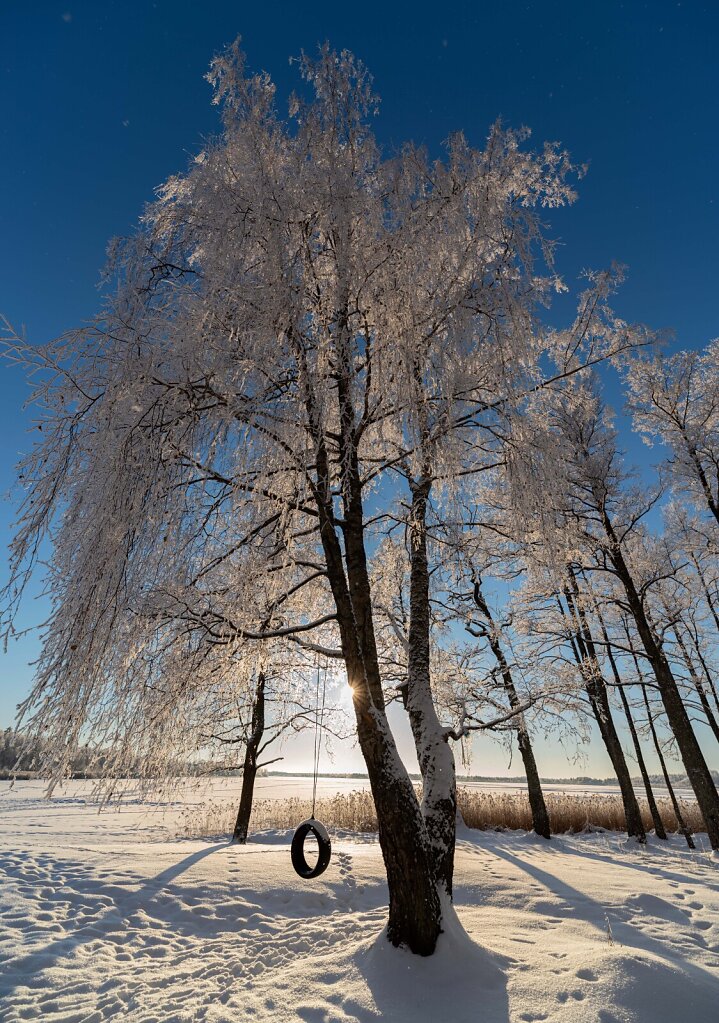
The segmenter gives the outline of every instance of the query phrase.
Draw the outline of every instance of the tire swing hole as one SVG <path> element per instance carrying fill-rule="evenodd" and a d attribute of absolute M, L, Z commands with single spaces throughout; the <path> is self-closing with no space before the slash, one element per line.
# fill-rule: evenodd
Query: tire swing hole
<path fill-rule="evenodd" d="M 304 879 L 310 879 L 320 876 L 326 869 L 331 859 L 331 843 L 329 835 L 323 824 L 311 817 L 299 825 L 294 834 L 291 845 L 291 857 L 293 866 L 297 874 Z M 317 862 L 313 865 L 308 864 L 305 855 L 304 845 L 307 838 L 311 833 L 316 839 L 319 851 Z"/>

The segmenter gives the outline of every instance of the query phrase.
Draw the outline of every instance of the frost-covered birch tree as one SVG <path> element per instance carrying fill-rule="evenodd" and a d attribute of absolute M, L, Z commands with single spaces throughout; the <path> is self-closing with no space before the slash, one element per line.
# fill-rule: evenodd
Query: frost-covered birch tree
<path fill-rule="evenodd" d="M 137 699 L 132 681 L 138 656 L 152 659 L 152 643 L 169 642 L 179 623 L 191 621 L 196 662 L 225 664 L 232 650 L 277 642 L 340 653 L 352 693 L 357 735 L 370 778 L 389 889 L 388 939 L 421 954 L 432 953 L 450 904 L 454 851 L 455 781 L 451 736 L 432 695 L 430 564 L 437 555 L 428 522 L 446 515 L 464 481 L 493 463 L 506 441 L 528 490 L 542 486 L 521 459 L 524 408 L 551 381 L 634 345 L 635 333 L 602 313 L 607 277 L 596 278 L 570 331 L 551 334 L 541 327 L 535 311 L 558 287 L 540 213 L 572 201 L 570 160 L 556 145 L 529 152 L 525 135 L 495 126 L 481 150 L 457 134 L 437 161 L 411 144 L 385 158 L 369 126 L 377 104 L 366 69 L 347 52 L 301 58 L 302 94 L 291 99 L 288 119 L 280 116 L 269 76 L 249 74 L 237 43 L 213 62 L 209 76 L 223 119 L 223 131 L 179 174 L 163 184 L 133 238 L 113 246 L 107 304 L 93 325 L 38 351 L 15 338 L 8 351 L 35 368 L 43 436 L 21 471 L 26 495 L 13 548 L 9 616 L 48 536 L 53 546 L 47 583 L 52 609 L 31 702 L 42 725 L 78 734 L 99 706 L 112 714 L 118 689 Z M 388 725 L 371 576 L 384 515 L 406 524 L 409 576 L 406 702 L 423 777 L 424 798 L 419 802 Z M 158 624 L 149 645 L 137 648 L 137 618 Z M 203 671 L 180 676 L 200 699 Z"/>

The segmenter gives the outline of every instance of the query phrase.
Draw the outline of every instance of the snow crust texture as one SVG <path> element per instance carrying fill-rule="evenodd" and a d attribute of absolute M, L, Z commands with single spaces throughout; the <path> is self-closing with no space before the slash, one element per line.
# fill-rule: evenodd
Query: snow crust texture
<path fill-rule="evenodd" d="M 715 1020 L 719 998 L 719 892 L 716 860 L 707 852 L 690 853 L 676 840 L 639 849 L 618 836 L 596 835 L 555 838 L 549 844 L 526 833 L 461 832 L 457 855 L 456 916 L 450 909 L 436 955 L 426 960 L 393 948 L 385 941 L 386 887 L 379 848 L 373 836 L 333 835 L 334 858 L 323 877 L 304 883 L 290 869 L 289 833 L 264 833 L 242 848 L 224 840 L 192 841 L 171 838 L 179 804 L 131 805 L 101 814 L 72 786 L 49 804 L 40 800 L 40 785 L 28 783 L 0 790 L 0 1018 L 7 1023 L 33 1018 L 68 1023 L 98 1023 L 107 1019 L 163 1023 L 280 1020 L 326 1023 L 360 1021 L 510 1023 L 549 1020 L 559 1023 L 675 1022 L 680 1015 Z"/>

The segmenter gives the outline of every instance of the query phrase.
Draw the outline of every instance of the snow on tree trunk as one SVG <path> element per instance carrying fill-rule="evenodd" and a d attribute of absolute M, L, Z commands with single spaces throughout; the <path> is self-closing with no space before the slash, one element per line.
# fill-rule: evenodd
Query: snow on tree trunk
<path fill-rule="evenodd" d="M 442 727 L 433 701 L 430 672 L 430 600 L 426 517 L 431 485 L 429 478 L 411 482 L 412 502 L 409 523 L 410 591 L 410 615 L 408 645 L 408 667 L 405 699 L 422 778 L 423 793 L 422 810 L 428 833 L 436 880 L 451 898 L 452 894 L 457 804 L 454 756 L 449 744 L 447 729 Z"/>

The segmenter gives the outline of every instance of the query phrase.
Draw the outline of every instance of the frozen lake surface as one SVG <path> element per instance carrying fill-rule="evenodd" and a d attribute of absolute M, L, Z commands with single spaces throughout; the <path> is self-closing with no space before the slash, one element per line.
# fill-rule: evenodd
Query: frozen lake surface
<path fill-rule="evenodd" d="M 286 798 L 290 796 L 305 798 L 312 793 L 312 779 L 304 776 L 269 776 L 257 779 L 257 793 L 259 798 Z M 584 795 L 620 795 L 619 785 L 609 783 L 595 784 L 560 782 L 551 783 L 543 782 L 543 790 L 548 793 L 574 793 Z M 318 779 L 318 795 L 326 796 L 338 792 L 348 792 L 360 789 L 369 789 L 369 779 L 355 778 L 338 778 L 322 776 Z M 504 793 L 526 793 L 526 782 L 513 780 L 485 782 L 469 781 L 458 778 L 458 785 L 477 791 Z M 240 779 L 217 779 L 211 784 L 220 786 L 219 792 L 223 783 L 228 783 L 230 793 L 236 788 L 239 794 Z M 692 791 L 687 788 L 677 787 L 676 792 L 681 798 L 694 799 Z M 666 788 L 662 785 L 653 785 L 657 796 L 667 795 Z M 644 791 L 640 784 L 635 786 L 637 794 L 643 797 Z"/>

